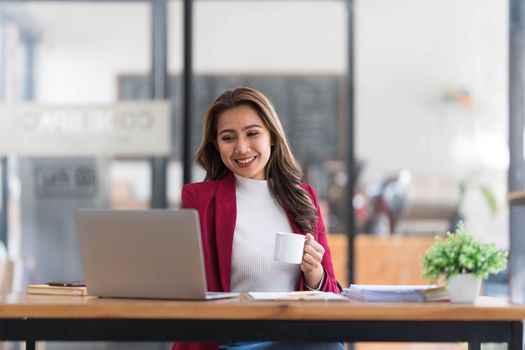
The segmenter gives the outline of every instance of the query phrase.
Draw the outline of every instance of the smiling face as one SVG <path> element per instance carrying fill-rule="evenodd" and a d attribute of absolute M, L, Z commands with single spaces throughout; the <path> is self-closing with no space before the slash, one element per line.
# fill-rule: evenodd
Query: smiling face
<path fill-rule="evenodd" d="M 222 160 L 226 167 L 237 175 L 249 178 L 262 180 L 266 179 L 265 169 L 271 154 L 271 137 L 270 132 L 254 109 L 246 105 L 242 105 L 225 111 L 219 115 L 217 123 L 217 146 Z"/>

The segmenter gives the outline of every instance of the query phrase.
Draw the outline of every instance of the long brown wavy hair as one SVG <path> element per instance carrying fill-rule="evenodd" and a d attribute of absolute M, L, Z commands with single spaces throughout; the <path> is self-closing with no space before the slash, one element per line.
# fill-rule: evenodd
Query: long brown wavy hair
<path fill-rule="evenodd" d="M 230 172 L 221 159 L 217 144 L 217 129 L 218 119 L 224 111 L 243 105 L 251 107 L 259 116 L 270 132 L 272 143 L 271 154 L 265 169 L 265 174 L 272 194 L 282 208 L 289 210 L 297 225 L 303 232 L 313 232 L 317 218 L 317 211 L 309 195 L 300 185 L 303 174 L 298 163 L 292 153 L 281 123 L 273 105 L 267 97 L 257 90 L 247 87 L 239 87 L 224 92 L 217 97 L 204 116 L 202 139 L 196 155 L 196 160 L 206 171 L 205 181 L 221 179 Z"/>

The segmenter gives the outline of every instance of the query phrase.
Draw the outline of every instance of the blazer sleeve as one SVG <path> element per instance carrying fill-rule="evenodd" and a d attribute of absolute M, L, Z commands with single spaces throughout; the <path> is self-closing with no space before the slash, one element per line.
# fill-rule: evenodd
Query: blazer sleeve
<path fill-rule="evenodd" d="M 192 184 L 187 184 L 183 186 L 181 197 L 182 197 L 182 203 L 181 208 L 186 209 L 197 209 L 197 198 L 195 190 Z"/>
<path fill-rule="evenodd" d="M 314 189 L 310 186 L 306 184 L 305 188 L 309 194 L 314 204 L 318 214 L 316 226 L 316 231 L 314 235 L 318 243 L 322 245 L 325 250 L 321 263 L 324 269 L 325 273 L 323 284 L 321 288 L 322 292 L 328 292 L 341 293 L 341 286 L 337 281 L 334 272 L 330 249 L 328 245 L 326 231 L 324 221 L 320 209 L 317 197 Z M 305 288 L 303 285 L 301 289 Z"/>

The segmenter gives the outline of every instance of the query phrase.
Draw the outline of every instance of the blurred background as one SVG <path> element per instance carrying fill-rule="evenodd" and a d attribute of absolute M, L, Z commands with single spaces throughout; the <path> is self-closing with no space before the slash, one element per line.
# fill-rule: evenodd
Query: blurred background
<path fill-rule="evenodd" d="M 378 0 L 356 1 L 330 0 L 285 1 L 257 0 L 193 0 L 191 94 L 184 91 L 184 28 L 183 1 L 166 1 L 165 71 L 155 60 L 155 1 L 0 1 L 0 99 L 7 104 L 36 103 L 45 111 L 35 117 L 38 128 L 47 130 L 47 142 L 53 142 L 53 132 L 62 132 L 70 124 L 69 115 L 48 112 L 59 105 L 73 110 L 160 98 L 152 89 L 153 72 L 162 72 L 166 87 L 160 95 L 171 102 L 170 148 L 161 154 L 118 152 L 111 148 L 81 153 L 65 139 L 61 154 L 48 154 L 30 140 L 24 152 L 4 146 L 2 162 L 2 225 L 5 235 L 4 257 L 14 262 L 12 279 L 3 283 L 11 290 L 23 291 L 28 283 L 83 278 L 73 212 L 80 207 L 115 208 L 147 208 L 154 206 L 153 193 L 166 198 L 165 207 L 179 208 L 185 168 L 191 166 L 191 181 L 201 181 L 205 173 L 192 162 L 184 164 L 184 140 L 190 135 L 189 153 L 192 157 L 200 141 L 202 115 L 220 91 L 242 85 L 254 87 L 270 97 L 276 107 L 306 178 L 318 191 L 339 279 L 344 283 L 421 283 L 419 259 L 437 234 L 443 234 L 462 219 L 476 236 L 508 250 L 510 238 L 508 192 L 509 148 L 509 2 L 492 0 Z M 508 273 L 504 272 L 485 285 L 486 293 L 509 296 Z M 115 344 L 76 344 L 88 348 L 114 348 Z M 166 174 L 165 186 L 154 186 L 158 174 Z M 184 114 L 189 111 L 190 128 L 184 131 Z M 0 129 L 0 139 L 11 132 L 8 126 Z M 98 142 L 95 135 L 84 146 Z M 4 109 L 0 109 L 0 118 L 8 118 Z M 190 108 L 183 100 L 190 95 Z M 49 344 L 58 348 L 71 345 Z"/>

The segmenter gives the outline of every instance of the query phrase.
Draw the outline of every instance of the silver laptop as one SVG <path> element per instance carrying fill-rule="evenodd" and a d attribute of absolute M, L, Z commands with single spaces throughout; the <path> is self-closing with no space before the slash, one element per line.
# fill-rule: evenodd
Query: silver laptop
<path fill-rule="evenodd" d="M 104 297 L 204 300 L 238 296 L 238 293 L 207 293 L 198 213 L 194 210 L 88 210 L 82 209 L 77 211 L 77 223 L 80 241 L 81 254 L 88 294 Z"/>

